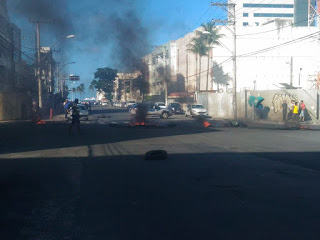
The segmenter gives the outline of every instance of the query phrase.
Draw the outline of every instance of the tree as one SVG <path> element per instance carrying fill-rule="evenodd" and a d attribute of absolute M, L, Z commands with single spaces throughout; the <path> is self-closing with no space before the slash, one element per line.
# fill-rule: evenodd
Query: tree
<path fill-rule="evenodd" d="M 112 95 L 114 82 L 118 76 L 117 75 L 118 71 L 114 69 L 106 67 L 104 68 L 98 68 L 96 72 L 94 74 L 94 79 L 91 83 L 89 88 L 92 90 L 96 89 L 96 90 L 100 92 L 104 92 L 106 97 L 110 99 Z"/>
<path fill-rule="evenodd" d="M 208 49 L 208 48 L 205 43 L 203 38 L 202 37 L 203 34 L 198 32 L 197 33 L 198 37 L 194 37 L 189 45 L 189 49 L 188 50 L 196 54 L 196 75 L 198 75 L 197 71 L 198 61 L 198 55 L 199 57 L 199 62 L 200 60 L 199 67 L 199 77 L 197 76 L 198 81 L 197 82 L 197 90 L 200 91 L 200 89 L 201 83 L 200 85 L 201 78 L 200 80 L 201 72 L 201 60 L 203 56 L 207 55 Z"/>
<path fill-rule="evenodd" d="M 77 87 L 76 91 L 79 92 L 80 96 L 80 101 L 81 99 L 81 94 L 85 92 L 85 87 L 83 83 L 81 84 Z"/>
<path fill-rule="evenodd" d="M 210 61 L 210 50 L 216 45 L 220 45 L 219 40 L 219 39 L 223 37 L 224 35 L 219 33 L 219 31 L 213 22 L 209 22 L 201 25 L 203 27 L 205 34 L 201 34 L 201 37 L 208 47 L 208 64 L 206 90 L 208 90 L 209 83 L 209 79 Z"/>

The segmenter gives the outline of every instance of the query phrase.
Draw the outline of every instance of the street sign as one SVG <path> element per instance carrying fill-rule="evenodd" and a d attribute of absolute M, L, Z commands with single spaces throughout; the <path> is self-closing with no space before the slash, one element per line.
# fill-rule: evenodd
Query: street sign
<path fill-rule="evenodd" d="M 78 81 L 81 79 L 79 78 L 81 77 L 77 76 L 71 75 L 73 76 L 69 76 L 69 81 Z"/>

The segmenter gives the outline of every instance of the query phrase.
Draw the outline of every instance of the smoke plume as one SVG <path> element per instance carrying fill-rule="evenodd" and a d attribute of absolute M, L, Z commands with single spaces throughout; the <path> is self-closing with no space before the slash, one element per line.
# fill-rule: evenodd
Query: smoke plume
<path fill-rule="evenodd" d="M 11 15 L 22 17 L 27 21 L 32 20 L 55 23 L 42 25 L 58 37 L 69 34 L 76 34 L 76 40 L 73 40 L 66 49 L 72 56 L 72 51 L 80 52 L 83 54 L 95 54 L 98 59 L 105 59 L 105 66 L 96 66 L 99 67 L 109 67 L 116 68 L 120 71 L 129 72 L 137 69 L 141 58 L 150 51 L 149 38 L 149 30 L 142 18 L 142 10 L 146 0 L 135 1 L 131 0 L 89 0 L 22 0 L 11 0 L 7 2 L 10 5 Z M 108 55 L 103 54 L 108 52 Z"/>

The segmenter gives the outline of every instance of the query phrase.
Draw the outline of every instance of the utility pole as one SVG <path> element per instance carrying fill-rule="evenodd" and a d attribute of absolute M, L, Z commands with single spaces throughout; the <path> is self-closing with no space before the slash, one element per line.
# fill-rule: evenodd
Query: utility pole
<path fill-rule="evenodd" d="M 293 86 L 293 57 L 291 57 L 290 62 L 290 86 Z"/>
<path fill-rule="evenodd" d="M 36 28 L 37 34 L 36 32 L 37 38 L 37 70 L 38 88 L 38 105 L 41 110 L 43 106 L 42 97 L 42 88 L 41 71 L 41 60 L 40 43 L 40 23 L 38 22 L 36 22 Z"/>
<path fill-rule="evenodd" d="M 165 95 L 165 104 L 168 105 L 168 82 L 167 84 L 168 79 L 167 64 L 167 50 L 165 45 L 164 47 L 165 51 L 164 52 L 164 57 L 165 73 L 164 85 Z"/>
<path fill-rule="evenodd" d="M 220 7 L 225 10 L 228 14 L 228 20 L 212 20 L 215 22 L 232 24 L 233 26 L 233 32 L 232 30 L 233 38 L 233 45 L 234 45 L 232 54 L 233 64 L 233 105 L 234 119 L 237 119 L 237 45 L 236 24 L 236 11 L 235 6 L 237 5 L 233 2 L 229 3 L 211 3 L 212 6 L 216 6 Z"/>

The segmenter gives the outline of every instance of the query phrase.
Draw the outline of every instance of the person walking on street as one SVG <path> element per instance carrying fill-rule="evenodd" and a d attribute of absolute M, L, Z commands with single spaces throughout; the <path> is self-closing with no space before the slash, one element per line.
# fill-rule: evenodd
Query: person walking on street
<path fill-rule="evenodd" d="M 65 117 L 66 120 L 68 117 L 69 109 L 71 104 L 68 100 L 67 98 L 64 103 L 64 107 Z"/>
<path fill-rule="evenodd" d="M 300 107 L 301 111 L 300 115 L 301 117 L 301 121 L 304 122 L 305 118 L 305 111 L 306 107 L 303 101 L 304 100 L 301 100 Z"/>
<path fill-rule="evenodd" d="M 283 121 L 286 121 L 287 116 L 287 112 L 288 106 L 286 102 L 287 101 L 283 101 L 282 107 L 283 113 Z"/>
<path fill-rule="evenodd" d="M 69 135 L 71 135 L 72 131 L 72 127 L 75 126 L 76 126 L 79 134 L 80 134 L 80 111 L 77 105 L 78 105 L 79 101 L 77 98 L 76 98 L 73 104 L 72 102 L 71 112 L 72 110 L 72 121 L 69 127 Z"/>
<path fill-rule="evenodd" d="M 292 119 L 295 121 L 296 121 L 300 120 L 298 119 L 299 115 L 298 116 L 299 110 L 298 102 L 295 102 L 295 104 L 293 110 L 293 115 Z"/>

